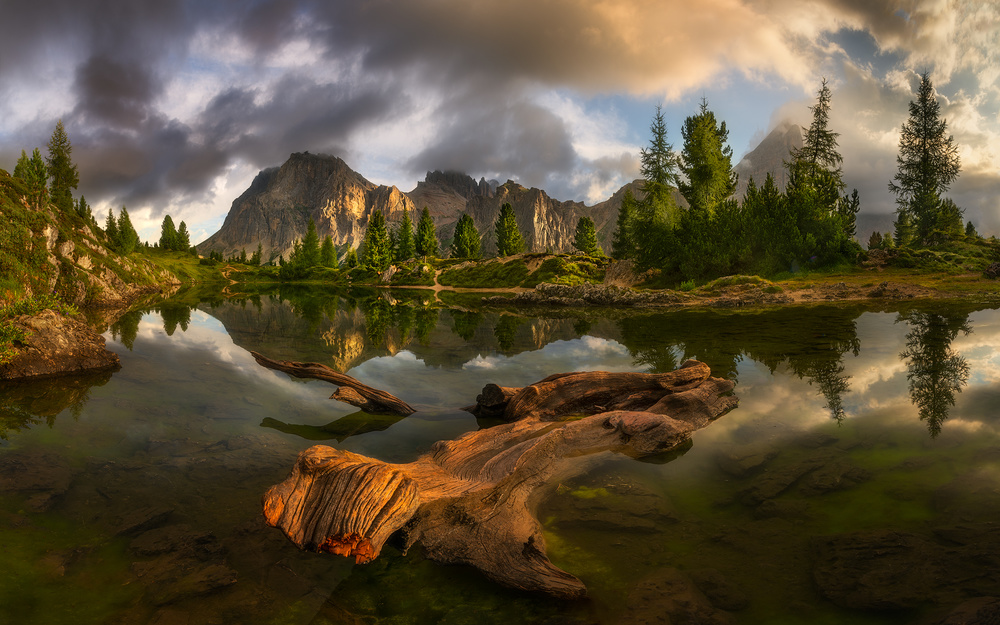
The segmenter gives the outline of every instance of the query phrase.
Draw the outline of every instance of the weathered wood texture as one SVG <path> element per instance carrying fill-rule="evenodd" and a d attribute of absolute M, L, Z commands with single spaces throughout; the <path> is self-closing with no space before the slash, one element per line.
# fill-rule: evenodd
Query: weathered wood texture
<path fill-rule="evenodd" d="M 428 557 L 439 562 L 470 564 L 504 585 L 565 598 L 586 597 L 584 583 L 549 562 L 540 526 L 532 512 L 542 485 L 585 470 L 604 453 L 619 453 L 637 457 L 672 449 L 686 442 L 694 432 L 737 405 L 732 382 L 710 377 L 707 365 L 690 360 L 676 371 L 663 374 L 575 373 L 553 376 L 522 389 L 484 389 L 482 395 L 495 410 L 499 404 L 510 423 L 468 433 L 455 440 L 437 442 L 428 453 L 408 464 L 390 464 L 321 445 L 302 451 L 288 480 L 269 489 L 263 498 L 266 522 L 282 529 L 298 547 L 353 556 L 361 563 L 376 557 L 389 534 L 402 529 L 407 547 L 421 542 Z M 592 415 L 573 420 L 554 421 L 562 416 Z"/>
<path fill-rule="evenodd" d="M 261 366 L 284 372 L 295 377 L 322 380 L 340 387 L 330 398 L 353 405 L 366 412 L 374 414 L 396 414 L 407 416 L 416 412 L 410 405 L 391 394 L 364 384 L 352 377 L 334 370 L 320 363 L 303 363 L 291 361 L 279 361 L 268 358 L 256 352 L 250 353 Z"/>

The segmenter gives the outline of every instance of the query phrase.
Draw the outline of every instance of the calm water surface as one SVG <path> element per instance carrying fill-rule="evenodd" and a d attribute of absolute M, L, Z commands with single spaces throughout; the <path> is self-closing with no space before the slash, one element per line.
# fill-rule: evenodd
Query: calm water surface
<path fill-rule="evenodd" d="M 109 347 L 120 355 L 123 369 L 112 374 L 0 388 L 0 623 L 187 623 L 652 623 L 665 614 L 712 623 L 933 623 L 965 600 L 1000 593 L 1000 348 L 1000 313 L 976 303 L 897 304 L 885 309 L 821 306 L 759 312 L 582 313 L 543 318 L 448 307 L 421 294 L 332 293 L 287 289 L 243 299 L 181 300 L 126 314 L 106 332 Z M 690 356 L 709 363 L 714 375 L 734 379 L 741 406 L 694 436 L 693 445 L 677 457 L 637 460 L 609 455 L 593 471 L 549 487 L 539 506 L 551 560 L 587 583 L 592 599 L 567 604 L 498 587 L 469 568 L 428 563 L 415 548 L 404 556 L 391 545 L 370 565 L 299 551 L 259 517 L 262 491 L 286 476 L 298 451 L 318 442 L 393 462 L 410 461 L 439 441 L 486 425 L 459 408 L 471 404 L 483 385 L 524 386 L 559 371 L 667 371 Z M 250 349 L 278 359 L 322 362 L 399 396 L 419 410 L 408 418 L 370 416 L 328 399 L 334 387 L 257 367 Z"/>

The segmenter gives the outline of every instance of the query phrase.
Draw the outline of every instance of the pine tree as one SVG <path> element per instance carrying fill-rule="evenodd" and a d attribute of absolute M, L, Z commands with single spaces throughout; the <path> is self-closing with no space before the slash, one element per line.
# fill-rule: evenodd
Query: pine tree
<path fill-rule="evenodd" d="M 48 169 L 38 149 L 36 147 L 29 159 L 24 149 L 15 166 L 14 177 L 22 180 L 27 188 L 29 195 L 28 199 L 30 204 L 36 208 L 42 208 L 48 196 L 47 184 L 48 176 Z"/>
<path fill-rule="evenodd" d="M 371 215 L 365 234 L 363 246 L 363 265 L 365 269 L 375 273 L 382 273 L 391 265 L 391 254 L 389 234 L 384 216 L 381 211 L 375 210 Z"/>
<path fill-rule="evenodd" d="M 975 238 L 979 237 L 978 233 L 972 221 L 971 220 L 967 222 L 965 229 L 965 233 L 967 237 Z"/>
<path fill-rule="evenodd" d="M 256 250 L 251 256 L 249 260 L 249 264 L 253 266 L 260 266 L 262 259 L 262 244 L 259 242 Z"/>
<path fill-rule="evenodd" d="M 308 269 L 320 264 L 320 244 L 316 226 L 311 217 L 308 222 L 306 235 L 302 240 L 302 247 L 301 258 L 304 268 Z"/>
<path fill-rule="evenodd" d="M 357 253 L 356 249 L 352 247 L 353 248 L 349 248 L 345 256 L 345 264 L 350 270 L 359 266 L 359 262 Z"/>
<path fill-rule="evenodd" d="M 582 253 L 589 256 L 604 256 L 603 251 L 598 243 L 595 225 L 592 219 L 587 216 L 583 216 L 578 221 L 573 246 Z"/>
<path fill-rule="evenodd" d="M 425 206 L 422 211 L 418 224 L 415 244 L 416 254 L 421 257 L 434 257 L 438 255 L 439 244 L 436 235 L 436 231 L 434 223 L 429 213 L 429 209 Z"/>
<path fill-rule="evenodd" d="M 909 119 L 902 125 L 897 158 L 898 170 L 888 187 L 896 196 L 898 222 L 906 213 L 915 227 L 915 234 L 920 241 L 929 236 L 937 223 L 941 195 L 948 190 L 960 172 L 960 160 L 953 136 L 947 134 L 947 121 L 939 118 L 939 107 L 928 73 L 922 75 L 916 101 L 909 103 Z"/>
<path fill-rule="evenodd" d="M 169 251 L 178 249 L 177 246 L 177 232 L 172 219 L 169 214 L 165 216 L 161 225 L 161 236 L 159 240 L 159 246 L 161 249 Z"/>
<path fill-rule="evenodd" d="M 76 211 L 78 215 L 86 224 L 93 225 L 94 223 L 94 219 L 91 207 L 87 203 L 84 196 L 81 195 L 76 206 Z"/>
<path fill-rule="evenodd" d="M 829 116 L 831 105 L 831 92 L 824 77 L 817 97 L 817 103 L 809 108 L 813 114 L 813 119 L 803 139 L 803 147 L 790 150 L 791 161 L 786 163 L 790 173 L 794 170 L 800 184 L 810 185 L 827 195 L 826 202 L 831 207 L 844 189 L 841 166 L 843 160 L 838 150 L 837 138 L 839 134 L 828 129 Z"/>
<path fill-rule="evenodd" d="M 177 229 L 175 241 L 176 245 L 175 249 L 179 251 L 186 252 L 191 247 L 190 240 L 190 236 L 186 224 L 182 219 Z"/>
<path fill-rule="evenodd" d="M 523 237 L 519 229 L 513 209 L 510 203 L 504 203 L 499 212 L 494 226 L 496 238 L 497 250 L 497 256 L 502 257 L 520 253 L 524 251 L 525 245 Z"/>
<path fill-rule="evenodd" d="M 631 238 L 635 248 L 634 257 L 638 265 L 643 269 L 663 265 L 674 243 L 673 231 L 679 222 L 679 213 L 672 195 L 671 186 L 677 184 L 677 157 L 667 139 L 667 131 L 661 108 L 657 106 L 653 121 L 650 126 L 651 136 L 649 147 L 640 150 L 641 172 L 645 180 L 643 186 L 644 198 L 636 202 L 634 223 L 631 229 Z"/>
<path fill-rule="evenodd" d="M 320 262 L 322 266 L 329 268 L 337 268 L 337 257 L 335 248 L 331 235 L 327 235 L 324 239 L 320 252 Z"/>
<path fill-rule="evenodd" d="M 452 258 L 461 258 L 478 259 L 481 255 L 481 245 L 480 236 L 471 217 L 467 214 L 463 214 L 460 218 L 456 225 L 451 252 Z"/>
<path fill-rule="evenodd" d="M 73 211 L 73 201 L 71 189 L 77 188 L 79 181 L 79 177 L 76 165 L 72 163 L 71 157 L 72 147 L 64 128 L 62 120 L 59 120 L 47 146 L 48 150 L 47 164 L 51 181 L 50 187 L 52 203 L 64 211 L 69 212 Z"/>
<path fill-rule="evenodd" d="M 737 174 L 732 171 L 732 148 L 726 145 L 728 133 L 725 122 L 718 124 L 713 112 L 707 109 L 707 101 L 703 98 L 698 115 L 687 117 L 682 128 L 683 146 L 681 154 L 680 171 L 683 176 L 678 182 L 678 188 L 687 201 L 691 210 L 702 210 L 711 215 L 715 213 L 718 206 L 734 193 L 737 182 Z"/>
<path fill-rule="evenodd" d="M 635 209 L 636 201 L 632 193 L 631 189 L 627 189 L 623 197 L 612 239 L 612 258 L 619 260 L 634 257 L 635 247 L 631 233 L 631 228 L 635 218 Z"/>
<path fill-rule="evenodd" d="M 126 207 L 123 205 L 120 212 L 118 220 L 118 229 L 117 236 L 118 250 L 121 254 L 126 255 L 131 253 L 136 250 L 140 242 L 139 237 L 132 224 Z"/>
<path fill-rule="evenodd" d="M 915 237 L 915 230 L 909 212 L 901 210 L 897 212 L 897 217 L 894 223 L 894 232 L 893 239 L 896 247 L 906 247 L 911 245 Z"/>
<path fill-rule="evenodd" d="M 404 216 L 396 232 L 396 244 L 394 257 L 396 261 L 402 262 L 413 258 L 416 252 L 413 227 L 412 221 L 408 210 L 404 210 Z"/>
<path fill-rule="evenodd" d="M 108 242 L 108 246 L 112 249 L 117 251 L 118 247 L 118 240 L 119 238 L 117 221 L 113 213 L 113 209 L 109 208 L 107 219 L 106 218 L 105 232 Z"/>

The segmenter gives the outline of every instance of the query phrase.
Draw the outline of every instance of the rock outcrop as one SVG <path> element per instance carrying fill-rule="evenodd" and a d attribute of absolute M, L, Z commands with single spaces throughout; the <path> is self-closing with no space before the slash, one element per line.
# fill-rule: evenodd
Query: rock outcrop
<path fill-rule="evenodd" d="M 13 319 L 13 325 L 22 330 L 25 336 L 20 345 L 15 344 L 16 354 L 10 362 L 0 367 L 0 380 L 7 380 L 27 378 L 38 378 L 109 369 L 117 369 L 120 365 L 118 356 L 106 349 L 104 338 L 93 331 L 85 324 L 50 310 L 46 310 L 36 315 L 24 315 Z"/>
<path fill-rule="evenodd" d="M 783 163 L 790 158 L 789 153 L 792 148 L 801 148 L 803 144 L 802 127 L 785 121 L 772 130 L 751 152 L 747 153 L 733 169 L 739 176 L 735 197 L 743 198 L 751 177 L 759 188 L 763 185 L 768 174 L 772 175 L 779 190 L 784 190 L 787 184 L 787 172 Z"/>

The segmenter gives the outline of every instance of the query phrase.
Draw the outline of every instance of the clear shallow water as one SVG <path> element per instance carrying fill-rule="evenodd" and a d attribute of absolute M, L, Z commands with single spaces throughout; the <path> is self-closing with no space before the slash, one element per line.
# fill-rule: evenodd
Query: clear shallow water
<path fill-rule="evenodd" d="M 288 289 L 243 300 L 210 300 L 195 307 L 168 303 L 124 316 L 106 335 L 124 365 L 115 374 L 2 388 L 0 459 L 0 623 L 299 623 L 628 622 L 678 609 L 671 597 L 694 595 L 710 616 L 740 623 L 930 623 L 957 604 L 1000 587 L 995 518 L 1000 509 L 1000 314 L 972 303 L 908 305 L 882 311 L 856 307 L 812 307 L 763 312 L 583 313 L 558 319 L 432 307 L 425 295 L 322 294 Z M 557 372 L 588 369 L 654 371 L 670 370 L 689 356 L 710 363 L 715 375 L 735 379 L 741 407 L 695 435 L 692 446 L 670 462 L 610 457 L 585 475 L 551 486 L 538 507 L 552 561 L 587 582 L 593 599 L 572 605 L 498 588 L 469 569 L 427 563 L 416 549 L 403 557 L 391 547 L 373 564 L 356 566 L 341 558 L 302 553 L 260 520 L 260 495 L 286 475 L 298 451 L 320 442 L 389 461 L 409 461 L 438 441 L 485 425 L 462 410 L 487 382 L 520 387 Z M 403 398 L 420 410 L 406 419 L 373 417 L 327 399 L 334 386 L 297 380 L 255 365 L 250 349 L 275 358 L 323 362 Z"/>

